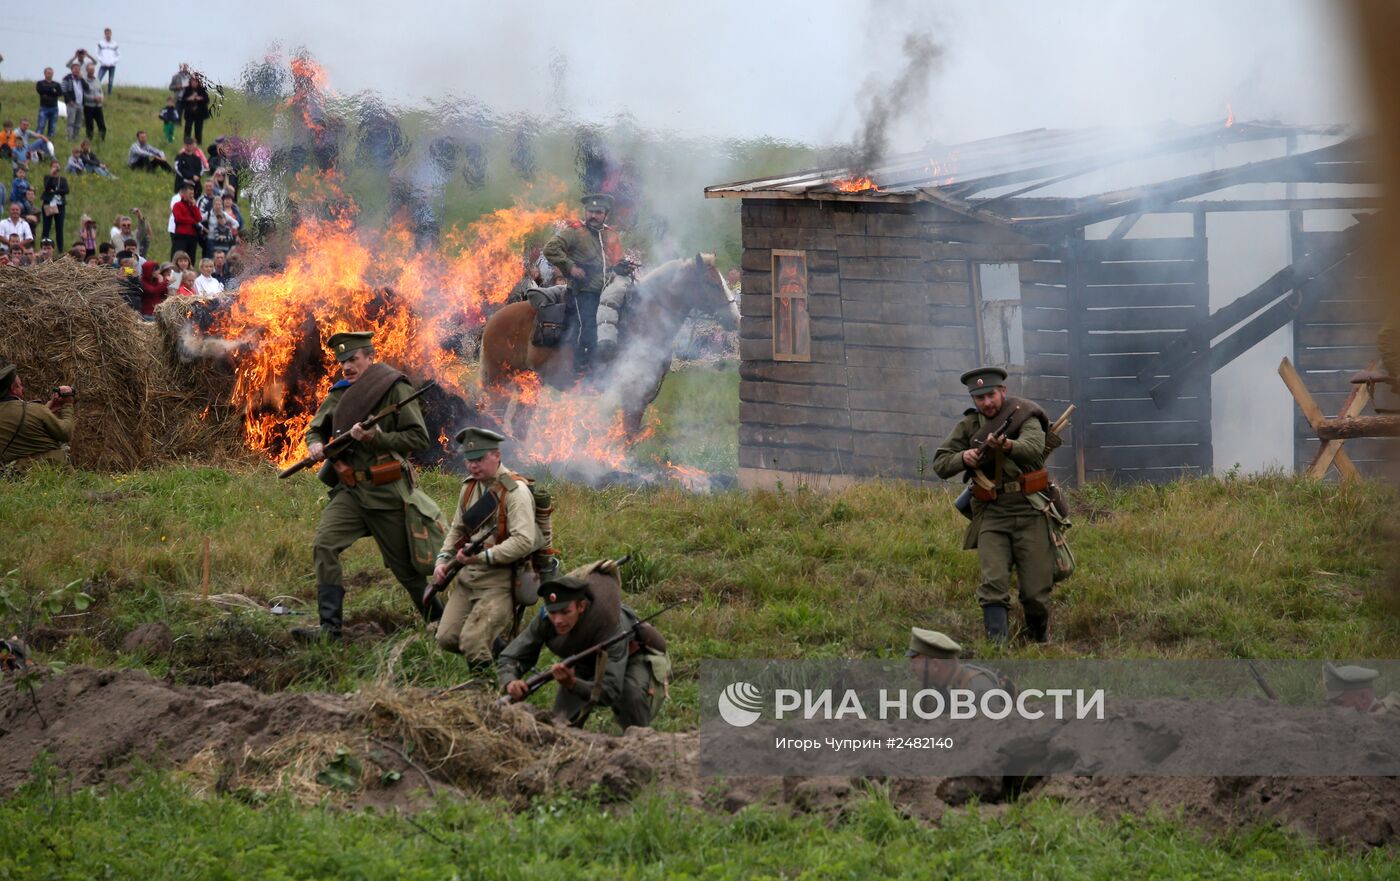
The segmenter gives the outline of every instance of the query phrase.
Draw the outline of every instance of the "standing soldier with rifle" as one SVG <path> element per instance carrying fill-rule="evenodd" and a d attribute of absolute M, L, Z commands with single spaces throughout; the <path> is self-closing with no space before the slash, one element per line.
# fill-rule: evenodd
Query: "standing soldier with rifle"
<path fill-rule="evenodd" d="M 538 522 L 535 495 L 526 479 L 503 465 L 499 448 L 504 436 L 482 428 L 464 428 L 455 436 L 466 460 L 469 476 L 464 482 L 455 514 L 438 556 L 433 583 L 448 591 L 448 599 L 436 631 L 437 644 L 445 651 L 463 654 L 473 675 L 489 672 L 495 639 L 509 635 L 515 603 L 515 586 L 534 553 L 547 547 L 550 539 Z M 494 497 L 496 504 L 481 504 L 486 496 Z M 460 569 L 453 578 L 452 569 Z"/>
<path fill-rule="evenodd" d="M 306 463 L 326 461 L 320 474 L 331 487 L 329 501 L 323 511 L 312 542 L 320 628 L 293 628 L 292 634 L 301 640 L 340 639 L 344 593 L 340 554 L 361 537 L 373 536 L 386 566 L 407 591 L 415 607 L 421 607 L 427 575 L 433 570 L 433 552 L 442 533 L 441 511 L 428 495 L 415 487 L 413 469 L 406 457 L 429 447 L 429 435 L 411 383 L 403 373 L 375 360 L 371 332 L 335 333 L 327 342 L 341 366 L 343 379 L 335 383 L 310 424 L 305 437 L 308 453 Z"/>
<path fill-rule="evenodd" d="M 540 584 L 539 595 L 546 606 L 497 658 L 499 681 L 509 700 L 523 701 L 533 689 L 524 677 L 537 663 L 542 648 L 547 647 L 557 656 L 575 663 L 556 662 L 548 671 L 558 687 L 552 712 L 581 728 L 594 706 L 609 706 L 621 728 L 649 726 L 665 699 L 671 664 L 662 635 L 622 603 L 616 561 L 602 560 Z"/>
<path fill-rule="evenodd" d="M 964 548 L 978 550 L 982 581 L 977 593 L 988 639 L 1000 643 L 1007 641 L 1011 570 L 1015 566 L 1028 635 L 1036 642 L 1048 641 L 1049 599 L 1055 576 L 1055 553 L 1047 516 L 1029 497 L 1050 489 L 1045 464 L 1049 421 L 1040 406 L 1029 400 L 1007 396 L 1004 383 L 1008 373 L 999 367 L 984 367 L 965 372 L 960 378 L 975 402 L 938 448 L 933 461 L 934 471 L 945 480 L 961 475 L 973 481 L 972 517 L 966 533 Z"/>

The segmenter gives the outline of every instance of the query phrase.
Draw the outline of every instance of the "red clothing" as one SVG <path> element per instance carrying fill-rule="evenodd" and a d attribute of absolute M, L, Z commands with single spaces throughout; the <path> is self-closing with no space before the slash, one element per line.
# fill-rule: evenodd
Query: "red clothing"
<path fill-rule="evenodd" d="M 145 316 L 153 315 L 155 308 L 167 298 L 168 288 L 163 280 L 157 275 L 158 264 L 149 260 L 142 263 L 140 283 L 142 291 L 141 314 Z"/>
<path fill-rule="evenodd" d="M 196 237 L 200 234 L 198 228 L 204 218 L 197 205 L 192 202 L 187 202 L 182 199 L 172 207 L 172 212 L 175 222 L 175 235 Z"/>

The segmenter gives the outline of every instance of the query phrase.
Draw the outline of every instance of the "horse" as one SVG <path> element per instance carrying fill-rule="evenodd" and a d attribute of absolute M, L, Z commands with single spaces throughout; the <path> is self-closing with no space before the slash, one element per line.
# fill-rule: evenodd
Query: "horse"
<path fill-rule="evenodd" d="M 655 398 L 674 358 L 673 341 L 682 323 L 693 310 L 714 316 L 726 329 L 737 329 L 739 313 L 737 303 L 724 278 L 717 271 L 713 254 L 698 253 L 692 258 L 680 258 L 663 264 L 640 276 L 620 315 L 618 349 L 606 364 L 596 368 L 601 407 L 623 410 L 625 431 L 632 437 L 640 431 L 644 411 Z M 483 389 L 488 396 L 509 395 L 509 387 L 521 373 L 534 372 L 541 381 L 564 391 L 575 385 L 574 344 L 567 340 L 554 347 L 537 347 L 530 342 L 537 310 L 528 302 L 516 302 L 499 309 L 486 322 L 481 343 L 481 373 Z"/>

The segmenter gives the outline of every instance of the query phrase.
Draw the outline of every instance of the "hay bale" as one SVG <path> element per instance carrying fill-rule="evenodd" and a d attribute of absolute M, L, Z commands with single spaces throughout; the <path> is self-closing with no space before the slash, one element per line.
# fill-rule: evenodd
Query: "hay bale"
<path fill-rule="evenodd" d="M 179 328 L 199 305 L 184 297 L 163 304 L 156 323 L 143 321 L 122 296 L 122 278 L 110 271 L 63 260 L 31 267 L 0 267 L 0 360 L 18 364 L 31 398 L 47 397 L 49 387 L 67 382 L 78 389 L 77 420 L 70 459 L 75 466 L 95 470 L 129 470 L 158 462 L 188 459 L 219 463 L 254 460 L 244 447 L 241 418 L 230 402 L 233 379 L 231 369 L 214 362 L 182 359 L 178 348 Z"/>
<path fill-rule="evenodd" d="M 0 267 L 0 359 L 18 364 L 31 398 L 45 397 L 50 387 L 68 382 L 78 389 L 77 419 L 70 460 L 79 467 L 101 470 L 133 469 L 151 458 L 151 435 L 145 424 L 147 377 L 151 368 L 150 336 L 123 296 L 120 277 L 109 271 L 65 260 L 29 267 Z"/>

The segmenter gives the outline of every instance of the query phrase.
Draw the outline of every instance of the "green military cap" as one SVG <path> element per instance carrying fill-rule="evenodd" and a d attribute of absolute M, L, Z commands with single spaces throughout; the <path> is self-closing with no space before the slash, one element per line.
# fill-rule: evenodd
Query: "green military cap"
<path fill-rule="evenodd" d="M 614 200 L 612 196 L 608 194 L 590 194 L 584 196 L 581 201 L 586 210 L 600 210 L 611 212 L 614 206 Z"/>
<path fill-rule="evenodd" d="M 1380 675 L 1377 670 L 1352 665 L 1336 667 L 1329 663 L 1324 666 L 1324 678 L 1328 699 L 1334 699 L 1347 692 L 1371 688 L 1373 681 Z"/>
<path fill-rule="evenodd" d="M 576 576 L 567 575 L 541 583 L 538 589 L 538 595 L 545 603 L 546 612 L 557 612 L 563 610 L 572 601 L 582 599 L 592 599 L 587 580 Z"/>
<path fill-rule="evenodd" d="M 489 451 L 499 449 L 502 442 L 506 439 L 503 435 L 487 429 L 472 427 L 465 427 L 456 434 L 455 439 L 463 452 L 464 458 L 471 460 L 480 459 Z"/>
<path fill-rule="evenodd" d="M 1008 375 L 1006 370 L 998 367 L 981 367 L 962 373 L 960 380 L 968 389 L 973 398 L 992 392 L 996 387 L 1003 386 Z"/>
<path fill-rule="evenodd" d="M 369 349 L 373 347 L 373 334 L 369 332 L 341 332 L 330 337 L 328 345 L 334 353 L 337 361 L 344 362 L 353 356 L 354 351 L 361 349 Z"/>
<path fill-rule="evenodd" d="M 11 364 L 0 364 L 0 394 L 8 394 L 9 390 L 17 374 L 17 365 Z"/>
<path fill-rule="evenodd" d="M 937 658 L 957 658 L 961 651 L 961 646 L 943 633 L 917 627 L 912 627 L 909 647 L 906 653 L 907 657 L 923 656 Z"/>

